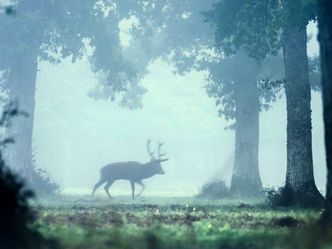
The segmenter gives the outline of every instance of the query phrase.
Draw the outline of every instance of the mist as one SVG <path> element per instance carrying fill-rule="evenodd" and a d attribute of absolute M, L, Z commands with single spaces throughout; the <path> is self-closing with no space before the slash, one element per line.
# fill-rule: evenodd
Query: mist
<path fill-rule="evenodd" d="M 225 129 L 229 123 L 218 114 L 214 101 L 208 97 L 204 89 L 206 72 L 192 71 L 182 76 L 174 73 L 174 68 L 169 61 L 159 58 L 148 66 L 148 74 L 140 81 L 148 91 L 143 100 L 143 107 L 134 111 L 121 107 L 118 103 L 107 100 L 94 100 L 87 95 L 99 81 L 91 71 L 88 61 L 84 59 L 72 64 L 69 58 L 57 66 L 44 62 L 40 63 L 36 95 L 36 107 L 33 142 L 36 165 L 49 171 L 66 193 L 89 193 L 93 185 L 98 178 L 100 168 L 112 162 L 129 161 L 146 162 L 150 159 L 145 147 L 147 139 L 165 142 L 164 150 L 168 153 L 170 160 L 164 166 L 167 175 L 147 179 L 146 195 L 189 196 L 197 194 L 203 184 L 212 179 L 223 179 L 230 185 L 234 154 L 234 130 Z M 273 103 L 271 110 L 260 112 L 260 143 L 259 162 L 261 175 L 264 187 L 283 186 L 286 172 L 286 105 L 284 96 Z M 324 152 L 321 96 L 319 92 L 312 91 L 313 152 L 315 180 L 319 189 L 324 192 L 326 181 L 326 166 Z M 308 29 L 308 34 L 313 37 L 308 43 L 308 55 L 313 56 L 318 54 L 318 43 L 316 38 L 317 28 L 315 23 L 310 23 Z M 130 191 L 128 183 L 119 181 L 113 184 L 112 190 L 115 194 L 124 195 Z"/>
<path fill-rule="evenodd" d="M 264 1 L 228 0 L 82 0 L 0 0 L 0 198 L 0 249 L 90 249 L 94 248 L 149 249 L 201 249 L 330 248 L 332 244 L 332 44 L 331 2 L 327 0 L 268 0 Z"/>

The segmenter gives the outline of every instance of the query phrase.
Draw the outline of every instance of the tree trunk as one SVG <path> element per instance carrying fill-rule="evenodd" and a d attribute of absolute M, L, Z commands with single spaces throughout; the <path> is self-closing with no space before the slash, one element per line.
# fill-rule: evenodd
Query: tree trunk
<path fill-rule="evenodd" d="M 14 139 L 14 143 L 7 146 L 6 153 L 6 158 L 8 161 L 8 165 L 21 175 L 26 181 L 30 182 L 32 175 L 32 139 L 35 103 L 35 89 L 37 70 L 37 57 L 35 53 L 30 52 L 19 58 L 13 62 L 8 80 L 9 100 L 17 102 L 20 111 L 26 112 L 28 116 L 19 116 L 14 118 L 6 131 L 6 136 Z"/>
<path fill-rule="evenodd" d="M 259 146 L 259 113 L 260 109 L 259 104 L 259 95 L 258 88 L 256 83 L 257 79 L 257 74 L 248 75 L 245 68 L 242 72 L 246 79 L 239 79 L 235 83 L 236 113 L 235 154 L 234 161 L 234 165 L 231 183 L 231 194 L 249 197 L 254 196 L 258 196 L 261 192 L 263 188 L 259 172 L 258 160 Z M 256 63 L 247 61 L 247 67 L 251 63 L 257 64 Z"/>
<path fill-rule="evenodd" d="M 283 47 L 285 75 L 285 87 L 287 107 L 287 165 L 285 191 L 287 198 L 290 205 L 307 206 L 320 206 L 324 201 L 315 184 L 313 170 L 311 120 L 311 91 L 308 74 L 307 42 L 306 25 L 305 23 L 301 26 L 297 25 L 285 27 L 283 33 Z"/>
<path fill-rule="evenodd" d="M 320 53 L 321 63 L 322 79 L 323 111 L 325 131 L 325 137 L 327 172 L 327 177 L 326 196 L 325 209 L 322 217 L 323 221 L 332 226 L 332 15 L 331 17 L 332 9 L 332 2 L 328 0 L 319 0 L 319 12 L 318 16 L 319 20 L 319 33 Z"/>

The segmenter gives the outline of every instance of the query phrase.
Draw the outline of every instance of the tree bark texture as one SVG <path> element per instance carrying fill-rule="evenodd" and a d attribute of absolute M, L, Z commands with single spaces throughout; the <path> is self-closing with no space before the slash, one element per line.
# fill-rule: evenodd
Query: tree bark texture
<path fill-rule="evenodd" d="M 7 146 L 6 153 L 6 158 L 8 162 L 8 165 L 21 175 L 26 181 L 30 182 L 31 180 L 33 167 L 32 158 L 32 141 L 35 103 L 35 90 L 37 70 L 37 57 L 34 52 L 24 54 L 21 58 L 17 58 L 13 63 L 8 80 L 9 100 L 17 102 L 20 111 L 24 111 L 28 116 L 24 116 L 20 115 L 12 120 L 6 131 L 6 136 L 14 139 L 14 143 Z"/>
<path fill-rule="evenodd" d="M 327 174 L 326 198 L 325 205 L 325 209 L 322 217 L 324 222 L 332 226 L 332 14 L 332 1 L 328 0 L 319 0 L 319 12 L 318 16 L 319 22 L 319 35 L 318 37 L 320 45 L 320 57 L 321 61 L 322 81 L 323 109 L 324 126 L 326 154 Z"/>
<path fill-rule="evenodd" d="M 239 72 L 235 82 L 236 115 L 235 116 L 236 120 L 235 141 L 235 150 L 234 165 L 231 183 L 231 194 L 249 197 L 259 195 L 263 189 L 259 171 L 259 163 L 258 159 L 259 151 L 259 113 L 260 109 L 259 98 L 259 91 L 257 85 L 258 66 L 256 62 L 250 59 L 241 53 L 237 59 L 241 60 L 242 67 L 238 67 Z"/>
<path fill-rule="evenodd" d="M 287 108 L 287 165 L 285 191 L 290 199 L 289 200 L 291 205 L 306 206 L 319 205 L 323 203 L 323 198 L 317 189 L 314 179 L 312 149 L 312 135 L 311 112 L 311 89 L 309 81 L 308 72 L 307 43 L 306 23 L 301 26 L 297 25 L 285 27 L 283 31 L 283 47 L 285 75 L 285 88 Z"/>

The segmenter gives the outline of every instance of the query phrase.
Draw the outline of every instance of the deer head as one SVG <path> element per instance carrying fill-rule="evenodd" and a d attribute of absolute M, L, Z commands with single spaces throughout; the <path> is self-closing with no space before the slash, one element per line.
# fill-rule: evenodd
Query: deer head
<path fill-rule="evenodd" d="M 148 140 L 147 143 L 147 150 L 151 158 L 150 159 L 149 165 L 151 165 L 154 169 L 157 175 L 158 174 L 165 174 L 165 173 L 161 166 L 161 162 L 164 162 L 169 160 L 169 158 L 166 158 L 162 159 L 161 157 L 165 156 L 167 154 L 165 153 L 161 153 L 161 148 L 163 144 L 163 143 L 158 142 L 158 157 L 157 159 L 154 155 L 155 152 L 152 152 L 150 148 L 151 140 Z"/>

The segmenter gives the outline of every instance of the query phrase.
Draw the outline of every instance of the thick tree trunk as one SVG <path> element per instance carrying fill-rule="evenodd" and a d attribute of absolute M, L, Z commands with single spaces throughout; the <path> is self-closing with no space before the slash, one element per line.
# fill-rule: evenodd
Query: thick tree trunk
<path fill-rule="evenodd" d="M 254 72 L 253 76 L 247 73 L 245 68 L 242 72 L 246 79 L 240 79 L 235 84 L 236 112 L 235 154 L 234 161 L 234 165 L 231 183 L 231 194 L 249 197 L 254 196 L 258 196 L 261 192 L 263 188 L 259 172 L 258 154 L 259 152 L 259 113 L 260 109 L 259 104 L 259 95 L 258 88 L 256 83 L 257 79 L 257 74 Z M 250 63 L 256 63 L 251 61 L 247 61 L 248 65 Z"/>
<path fill-rule="evenodd" d="M 6 153 L 6 158 L 8 162 L 8 165 L 21 175 L 26 181 L 30 182 L 32 174 L 32 139 L 35 103 L 35 89 L 37 69 L 37 58 L 36 54 L 31 52 L 32 53 L 27 53 L 13 63 L 8 80 L 9 96 L 10 101 L 17 101 L 20 111 L 26 112 L 28 116 L 19 116 L 14 118 L 6 131 L 6 136 L 13 138 L 15 142 L 12 144 L 7 146 Z"/>
<path fill-rule="evenodd" d="M 304 23 L 303 26 L 288 26 L 284 28 L 283 37 L 284 69 L 285 67 L 285 87 L 287 107 L 287 165 L 285 191 L 290 205 L 309 206 L 321 205 L 324 201 L 315 184 L 313 170 L 311 120 L 311 91 L 308 74 L 307 41 L 306 26 Z"/>
<path fill-rule="evenodd" d="M 325 210 L 322 217 L 324 222 L 332 226 L 332 15 L 331 17 L 332 9 L 332 2 L 328 0 L 319 0 L 319 12 L 318 16 L 319 20 L 319 36 L 320 50 L 321 66 L 322 76 L 323 110 L 325 133 L 326 158 L 327 162 L 327 178 L 326 195 Z"/>

